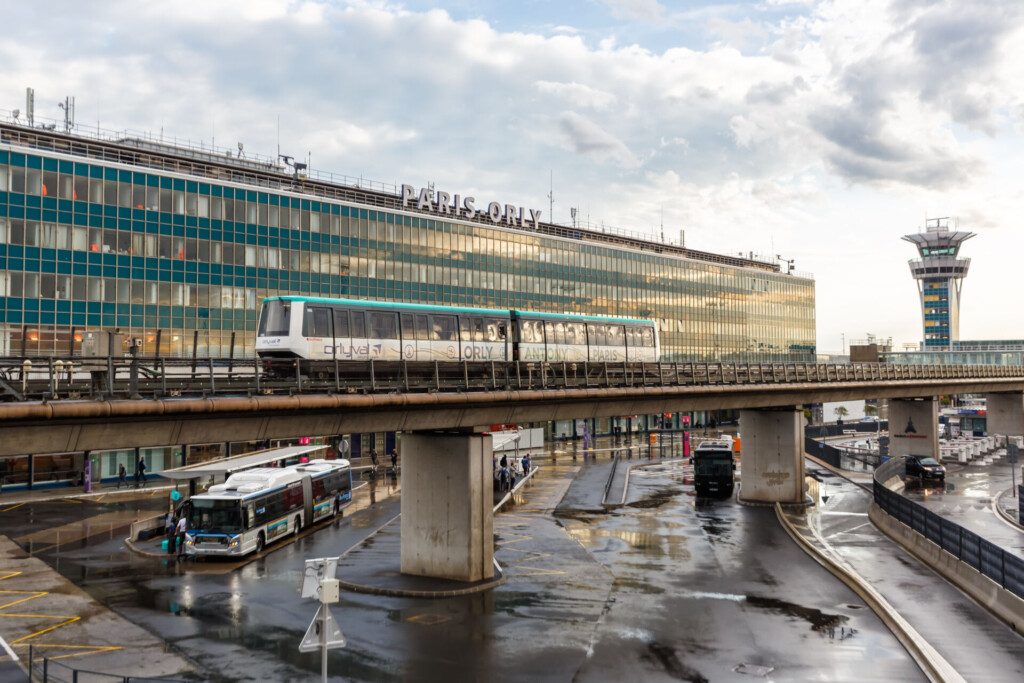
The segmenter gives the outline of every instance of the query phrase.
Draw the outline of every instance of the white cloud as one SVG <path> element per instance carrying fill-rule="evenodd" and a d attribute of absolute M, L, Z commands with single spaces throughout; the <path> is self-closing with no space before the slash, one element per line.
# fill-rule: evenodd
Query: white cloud
<path fill-rule="evenodd" d="M 1008 255 L 1024 251 L 1024 236 L 1012 228 L 1024 210 L 1017 169 L 1024 147 L 1024 18 L 1013 0 L 969 4 L 912 0 L 822 0 L 804 7 L 784 0 L 768 0 L 774 12 L 710 5 L 687 10 L 688 24 L 656 1 L 607 3 L 616 16 L 650 26 L 663 39 L 666 25 L 705 30 L 710 46 L 685 44 L 652 51 L 633 33 L 596 37 L 581 26 L 542 29 L 548 34 L 498 29 L 485 18 L 461 21 L 442 10 L 417 13 L 388 2 L 185 0 L 171 4 L 97 3 L 83 14 L 77 2 L 67 0 L 42 9 L 28 2 L 5 7 L 5 21 L 20 28 L 0 42 L 0 107 L 22 107 L 25 85 L 37 88 L 37 115 L 59 116 L 53 104 L 67 94 L 77 94 L 79 120 L 119 128 L 162 129 L 184 137 L 246 142 L 246 150 L 274 152 L 279 115 L 282 150 L 300 157 L 311 151 L 315 167 L 384 180 L 426 181 L 531 205 L 543 204 L 549 168 L 555 173 L 556 219 L 567 220 L 570 205 L 587 209 L 593 219 L 635 230 L 653 229 L 664 209 L 666 226 L 685 227 L 691 244 L 707 250 L 795 253 L 802 269 L 818 271 L 820 345 L 838 347 L 838 331 L 883 333 L 914 340 L 920 327 L 905 262 L 911 255 L 897 238 L 931 215 L 959 214 L 972 224 L 997 226 L 969 244 L 976 265 L 965 289 L 964 335 L 1024 336 L 1024 329 L 1002 332 L 997 294 L 983 291 Z M 888 330 L 875 327 L 879 308 L 848 292 L 853 282 L 868 282 L 895 302 Z M 833 315 L 835 301 L 853 302 Z"/>

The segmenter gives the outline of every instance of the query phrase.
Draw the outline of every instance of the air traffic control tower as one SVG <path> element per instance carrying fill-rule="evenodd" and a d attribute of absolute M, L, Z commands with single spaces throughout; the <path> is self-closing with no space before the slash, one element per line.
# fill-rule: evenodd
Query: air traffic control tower
<path fill-rule="evenodd" d="M 959 311 L 962 281 L 967 274 L 970 264 L 970 258 L 958 258 L 959 245 L 976 234 L 950 227 L 950 218 L 926 219 L 925 231 L 905 236 L 901 238 L 917 246 L 920 258 L 910 260 L 909 265 L 913 276 L 918 283 L 922 309 L 925 350 L 950 350 L 952 342 L 959 339 Z"/>

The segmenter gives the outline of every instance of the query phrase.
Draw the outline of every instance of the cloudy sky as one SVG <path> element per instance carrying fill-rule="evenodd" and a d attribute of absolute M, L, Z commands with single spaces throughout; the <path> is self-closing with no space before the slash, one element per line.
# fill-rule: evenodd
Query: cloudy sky
<path fill-rule="evenodd" d="M 974 262 L 964 288 L 963 338 L 1024 338 L 1019 278 L 1024 208 L 1024 4 L 1016 0 L 761 0 L 756 2 L 676 0 L 404 0 L 211 0 L 153 3 L 75 1 L 7 4 L 4 41 L 0 42 L 0 109 L 23 107 L 25 86 L 35 86 L 37 116 L 60 116 L 56 101 L 75 94 L 80 124 L 146 130 L 273 154 L 279 137 L 283 153 L 311 157 L 314 168 L 390 182 L 420 184 L 542 208 L 547 216 L 549 173 L 554 175 L 554 220 L 568 223 L 570 206 L 593 223 L 655 233 L 663 217 L 666 236 L 685 228 L 688 246 L 727 253 L 783 254 L 817 277 L 819 350 L 831 351 L 870 332 L 911 343 L 921 337 L 916 295 L 906 264 L 914 249 L 898 238 L 921 227 L 926 217 L 953 216 L 978 235 L 965 249 Z"/>

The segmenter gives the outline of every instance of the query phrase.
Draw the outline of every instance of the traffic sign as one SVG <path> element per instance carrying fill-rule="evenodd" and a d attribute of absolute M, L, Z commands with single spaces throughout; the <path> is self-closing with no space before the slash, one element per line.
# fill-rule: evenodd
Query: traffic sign
<path fill-rule="evenodd" d="M 1010 464 L 1017 464 L 1019 460 L 1019 446 L 1013 441 L 1007 440 L 1007 462 Z"/>
<path fill-rule="evenodd" d="M 321 604 L 313 620 L 307 630 L 304 637 L 299 646 L 299 652 L 312 652 L 322 648 L 331 649 L 342 648 L 346 646 L 346 641 L 341 630 L 326 604 Z"/>

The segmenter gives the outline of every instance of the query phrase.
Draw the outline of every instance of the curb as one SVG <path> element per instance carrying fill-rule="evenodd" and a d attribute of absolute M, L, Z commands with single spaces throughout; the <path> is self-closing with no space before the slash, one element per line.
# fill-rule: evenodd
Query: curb
<path fill-rule="evenodd" d="M 497 513 L 512 496 L 518 490 L 535 474 L 539 467 L 540 466 L 533 466 L 528 474 L 522 479 L 516 485 L 511 491 L 507 492 L 503 498 L 493 507 L 492 514 Z"/>
<path fill-rule="evenodd" d="M 999 503 L 1003 496 L 1013 493 L 1011 488 L 997 494 L 993 499 L 992 506 L 998 517 L 1006 522 L 1018 531 L 1024 531 L 1024 526 L 1006 512 Z"/>
<path fill-rule="evenodd" d="M 355 584 L 339 578 L 339 584 L 342 589 L 350 592 L 390 597 L 423 598 L 432 599 L 456 597 L 480 593 L 494 588 L 504 584 L 507 580 L 503 573 L 499 572 L 499 576 L 495 579 L 479 585 L 464 588 L 445 590 L 420 590 L 376 587 L 362 584 Z"/>
<path fill-rule="evenodd" d="M 800 534 L 784 513 L 781 504 L 775 503 L 776 515 L 787 534 L 810 556 L 853 591 L 866 603 L 910 654 L 927 678 L 934 683 L 965 682 L 963 678 L 885 599 L 859 575 L 843 566 L 821 551 Z"/>
<path fill-rule="evenodd" d="M 127 547 L 133 552 L 141 556 L 146 557 L 160 559 L 166 559 L 177 558 L 174 554 L 161 553 L 145 550 L 137 546 L 136 543 L 129 538 L 125 538 L 124 541 Z"/>

